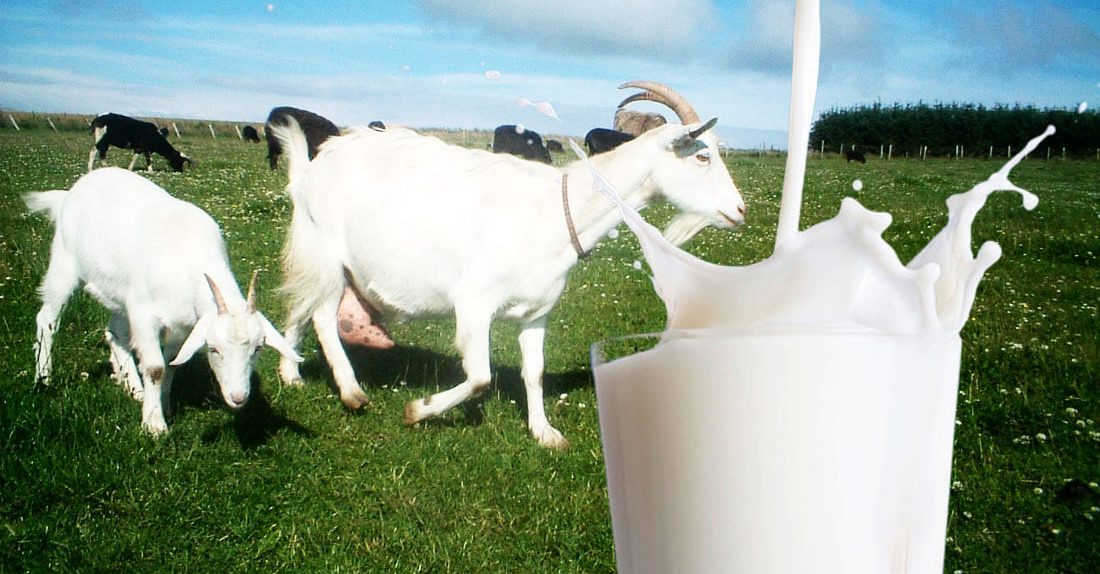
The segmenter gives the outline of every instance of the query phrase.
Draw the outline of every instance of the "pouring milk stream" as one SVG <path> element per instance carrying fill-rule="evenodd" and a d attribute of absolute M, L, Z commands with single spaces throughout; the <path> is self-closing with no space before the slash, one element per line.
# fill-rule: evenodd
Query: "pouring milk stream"
<path fill-rule="evenodd" d="M 1005 190 L 1021 194 L 1025 209 L 1034 209 L 1039 199 L 1009 181 L 1009 172 L 1055 130 L 1050 126 L 986 181 L 947 200 L 948 223 L 906 266 L 881 236 L 892 216 L 870 211 L 849 197 L 834 218 L 799 232 L 798 225 L 819 56 L 819 2 L 798 0 L 788 155 L 774 254 L 766 260 L 740 268 L 709 264 L 671 245 L 596 174 L 595 185 L 618 204 L 628 226 L 637 235 L 668 313 L 667 328 L 654 348 L 624 358 L 603 357 L 601 344 L 594 345 L 593 358 L 619 572 L 931 573 L 942 572 L 961 343 L 960 336 L 983 274 L 1002 254 L 992 240 L 971 254 L 972 223 L 991 192 Z"/>

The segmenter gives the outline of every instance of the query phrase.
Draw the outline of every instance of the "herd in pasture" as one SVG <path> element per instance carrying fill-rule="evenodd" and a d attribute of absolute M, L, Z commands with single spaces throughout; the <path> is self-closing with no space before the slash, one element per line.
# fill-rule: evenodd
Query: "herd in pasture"
<path fill-rule="evenodd" d="M 591 156 L 555 167 L 546 146 L 561 146 L 517 125 L 499 127 L 491 151 L 451 145 L 412 130 L 376 122 L 342 131 L 320 115 L 286 106 L 273 109 L 264 127 L 271 169 L 286 155 L 292 215 L 284 249 L 282 293 L 288 298 L 290 311 L 281 335 L 255 306 L 254 281 L 244 296 L 231 272 L 220 228 L 209 215 L 132 171 L 138 156 L 162 155 L 176 172 L 190 162 L 154 124 L 115 114 L 99 115 L 92 123 L 95 139 L 86 174 L 69 189 L 26 194 L 29 210 L 46 213 L 55 227 L 48 269 L 39 290 L 43 303 L 36 319 L 36 378 L 46 383 L 51 373 L 51 344 L 64 302 L 80 285 L 112 313 L 105 332 L 115 379 L 142 403 L 142 427 L 155 436 L 167 431 L 165 416 L 173 369 L 204 347 L 225 403 L 235 410 L 248 401 L 250 377 L 260 348 L 266 345 L 280 352 L 279 376 L 286 385 L 302 385 L 298 349 L 306 323 L 311 323 L 346 408 L 358 409 L 368 401 L 344 350 L 344 344 L 388 348 L 394 344 L 380 320 L 395 316 L 428 316 L 453 313 L 465 380 L 450 389 L 407 403 L 404 417 L 408 425 L 438 415 L 486 390 L 490 384 L 490 325 L 497 317 L 517 321 L 530 434 L 544 447 L 567 448 L 567 439 L 548 421 L 543 404 L 543 350 L 547 318 L 562 293 L 571 267 L 623 219 L 618 207 L 592 185 L 596 176 L 607 180 L 628 204 L 640 208 L 662 196 L 679 209 L 664 235 L 674 244 L 683 243 L 707 226 L 727 228 L 743 224 L 747 208 L 719 152 L 714 119 L 703 121 L 684 97 L 659 82 L 629 82 L 619 87 L 640 89 L 620 104 L 614 130 L 598 129 L 587 138 Z M 130 169 L 94 169 L 97 156 L 103 164 L 109 145 L 133 151 Z M 659 102 L 674 111 L 681 123 L 623 108 L 639 99 Z M 259 142 L 255 129 L 241 137 Z"/>

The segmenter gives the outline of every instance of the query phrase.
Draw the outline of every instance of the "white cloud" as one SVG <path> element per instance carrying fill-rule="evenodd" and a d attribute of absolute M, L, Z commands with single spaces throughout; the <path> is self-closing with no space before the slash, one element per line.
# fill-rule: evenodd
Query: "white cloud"
<path fill-rule="evenodd" d="M 711 24 L 716 12 L 709 0 L 607 0 L 603 1 L 581 0 L 515 0 L 507 2 L 472 2 L 461 0 L 420 0 L 420 4 L 431 17 L 439 21 L 477 28 L 485 36 L 517 42 L 527 42 L 560 52 L 590 54 L 634 54 L 665 59 L 680 58 L 698 53 L 701 45 L 700 37 L 712 30 Z"/>
<path fill-rule="evenodd" d="M 836 69 L 840 74 L 853 67 L 864 69 L 877 65 L 886 58 L 885 53 L 888 48 L 883 34 L 884 26 L 881 6 L 876 1 L 840 0 L 823 4 L 821 8 L 821 57 L 822 75 L 827 76 Z M 749 70 L 787 77 L 790 73 L 795 7 L 795 0 L 751 0 L 746 2 L 743 34 L 735 39 L 729 50 L 728 66 L 736 70 Z"/>

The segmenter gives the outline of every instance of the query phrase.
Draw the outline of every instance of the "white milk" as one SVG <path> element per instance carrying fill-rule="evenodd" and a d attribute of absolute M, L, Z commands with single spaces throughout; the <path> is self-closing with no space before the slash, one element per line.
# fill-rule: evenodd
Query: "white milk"
<path fill-rule="evenodd" d="M 942 571 L 960 349 L 958 336 L 903 336 L 811 329 L 762 333 L 760 329 L 723 336 L 676 337 L 649 351 L 596 367 L 597 392 L 619 573 L 869 573 Z"/>
<path fill-rule="evenodd" d="M 792 135 L 774 254 L 764 261 L 744 267 L 723 267 L 704 262 L 668 243 L 597 175 L 596 186 L 618 203 L 628 226 L 637 234 L 653 273 L 653 284 L 668 309 L 668 328 L 655 348 L 605 363 L 598 343 L 592 350 L 619 572 L 825 573 L 942 572 L 961 343 L 959 337 L 983 274 L 1002 254 L 996 242 L 984 243 L 975 257 L 971 252 L 971 224 L 990 193 L 1003 189 L 1021 193 L 1025 209 L 1034 209 L 1038 198 L 1008 181 L 1009 171 L 1054 130 L 1052 126 L 986 181 L 947 200 L 949 223 L 909 264 L 903 264 L 881 236 L 892 220 L 889 214 L 868 211 L 854 199 L 845 199 L 836 217 L 800 232 L 798 227 L 806 138 Z M 817 2 L 798 2 L 791 130 L 808 134 L 818 56 Z"/>

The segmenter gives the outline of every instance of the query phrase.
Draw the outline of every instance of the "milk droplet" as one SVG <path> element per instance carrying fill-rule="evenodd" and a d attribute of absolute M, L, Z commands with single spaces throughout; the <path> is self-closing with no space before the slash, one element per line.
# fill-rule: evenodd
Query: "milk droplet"
<path fill-rule="evenodd" d="M 274 12 L 275 8 L 274 4 L 269 3 L 269 4 L 266 5 L 266 8 L 268 12 Z"/>
<path fill-rule="evenodd" d="M 863 182 L 859 179 L 857 179 L 852 182 L 852 186 L 853 190 L 857 191 L 861 191 L 863 188 Z"/>
<path fill-rule="evenodd" d="M 619 237 L 619 233 L 618 229 L 617 229 L 612 228 L 608 233 L 608 238 L 612 239 L 616 239 Z"/>
<path fill-rule="evenodd" d="M 640 261 L 636 260 L 632 262 L 632 267 L 636 270 L 641 270 L 642 268 L 642 264 Z"/>
<path fill-rule="evenodd" d="M 515 130 L 517 134 L 523 134 L 526 130 L 525 126 L 522 124 L 518 124 L 515 126 Z"/>
<path fill-rule="evenodd" d="M 1084 101 L 1078 105 L 1077 111 L 1079 114 L 1085 112 L 1088 107 L 1088 103 Z"/>

